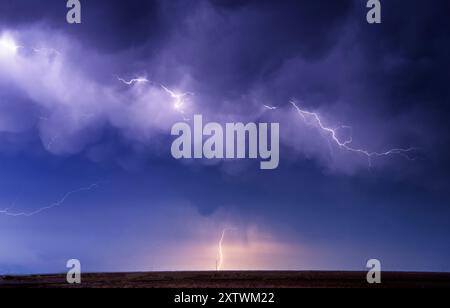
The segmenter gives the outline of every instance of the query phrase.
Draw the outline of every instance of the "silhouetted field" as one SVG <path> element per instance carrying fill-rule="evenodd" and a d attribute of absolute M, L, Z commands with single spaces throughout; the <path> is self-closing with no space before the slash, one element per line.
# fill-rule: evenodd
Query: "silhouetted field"
<path fill-rule="evenodd" d="M 141 273 L 109 273 L 87 274 L 82 275 L 82 285 L 75 286 L 67 284 L 65 275 L 4 276 L 0 276 L 0 288 L 11 288 L 15 287 L 28 288 L 64 288 L 71 287 L 94 288 L 364 288 L 368 287 L 395 288 L 450 288 L 450 273 L 382 273 L 382 285 L 369 285 L 366 281 L 366 272 L 277 272 L 273 271 L 263 272 L 244 272 L 163 272 Z"/>

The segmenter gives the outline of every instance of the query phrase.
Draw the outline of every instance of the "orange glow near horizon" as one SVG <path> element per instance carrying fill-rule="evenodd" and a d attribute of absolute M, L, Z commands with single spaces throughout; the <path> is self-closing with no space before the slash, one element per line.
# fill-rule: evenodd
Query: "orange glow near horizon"
<path fill-rule="evenodd" d="M 237 229 L 232 232 L 226 232 L 222 242 L 222 249 L 223 259 L 218 259 L 218 244 L 223 233 L 219 233 L 219 239 L 203 244 L 194 243 L 181 245 L 175 249 L 171 248 L 157 256 L 153 256 L 153 262 L 164 265 L 158 268 L 158 270 L 165 271 L 213 271 L 217 270 L 226 271 L 240 270 L 238 271 L 279 270 L 291 270 L 298 269 L 298 263 L 302 253 L 298 246 L 294 246 L 288 243 L 277 242 L 274 238 L 269 235 L 260 233 L 257 229 L 253 228 L 243 232 Z"/>

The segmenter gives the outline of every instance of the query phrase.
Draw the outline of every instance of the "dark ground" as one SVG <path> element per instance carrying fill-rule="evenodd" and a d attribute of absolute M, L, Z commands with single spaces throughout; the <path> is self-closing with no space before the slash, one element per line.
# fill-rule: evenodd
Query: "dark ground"
<path fill-rule="evenodd" d="M 109 287 L 118 288 L 327 288 L 331 287 L 346 288 L 381 287 L 398 288 L 424 288 L 441 287 L 450 288 L 450 273 L 443 274 L 435 273 L 382 273 L 382 284 L 377 286 L 369 285 L 366 281 L 366 272 L 361 272 L 157 272 L 153 273 L 112 273 L 86 274 L 82 275 L 82 284 L 78 287 L 93 288 L 105 288 Z M 20 287 L 25 288 L 55 288 L 74 287 L 67 284 L 65 275 L 35 275 L 33 276 L 0 276 L 0 288 Z"/>

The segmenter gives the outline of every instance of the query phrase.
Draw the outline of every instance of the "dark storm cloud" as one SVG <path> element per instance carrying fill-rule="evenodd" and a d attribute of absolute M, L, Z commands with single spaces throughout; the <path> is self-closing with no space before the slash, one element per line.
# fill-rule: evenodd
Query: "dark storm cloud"
<path fill-rule="evenodd" d="M 110 53 L 129 48 L 147 47 L 138 56 L 144 58 L 154 56 L 157 48 L 162 48 L 169 43 L 175 44 L 172 57 L 193 69 L 194 76 L 200 79 L 213 77 L 216 82 L 229 88 L 243 87 L 275 69 L 287 58 L 298 55 L 314 59 L 322 58 L 339 38 L 339 31 L 351 8 L 351 1 L 259 1 L 156 1 L 151 0 L 113 1 L 99 0 L 82 2 L 83 23 L 75 27 L 67 25 L 65 19 L 65 1 L 50 0 L 43 2 L 17 1 L 2 1 L 0 9 L 1 23 L 7 27 L 23 27 L 35 23 L 42 23 L 75 36 L 92 47 L 102 48 L 103 52 Z M 181 41 L 184 45 L 177 45 L 177 41 Z"/>
<path fill-rule="evenodd" d="M 212 6 L 205 3 L 199 6 L 188 19 L 187 27 L 182 29 L 176 29 L 179 46 L 175 40 L 174 56 L 182 63 L 191 68 L 190 72 L 196 80 L 200 80 L 205 84 L 204 91 L 217 91 L 216 96 L 221 91 L 222 97 L 229 94 L 238 96 L 247 92 L 251 86 L 273 73 L 287 60 L 298 55 L 313 61 L 325 56 L 339 38 L 338 34 L 348 15 L 351 5 L 350 1 L 331 2 L 327 1 L 302 2 L 296 1 L 284 1 L 280 2 L 268 1 L 211 1 Z"/>
<path fill-rule="evenodd" d="M 364 27 L 357 38 L 361 40 L 366 64 L 360 68 L 369 71 L 366 78 L 371 80 L 374 86 L 380 91 L 387 94 L 390 100 L 388 105 L 394 112 L 406 107 L 426 101 L 428 107 L 439 109 L 444 106 L 449 97 L 448 80 L 449 74 L 446 68 L 450 67 L 450 62 L 447 55 L 450 50 L 450 43 L 448 39 L 450 32 L 450 21 L 447 16 L 450 9 L 450 2 L 437 0 L 425 5 L 424 1 L 411 1 L 400 10 L 398 1 L 387 1 L 384 7 L 385 14 L 383 23 L 379 28 Z"/>
<path fill-rule="evenodd" d="M 53 200 L 55 186 L 63 193 L 70 186 L 112 176 L 114 180 L 104 198 L 87 204 L 85 214 L 91 220 L 73 219 L 79 226 L 63 230 L 80 230 L 79 240 L 93 230 L 98 230 L 102 242 L 122 243 L 143 233 L 142 242 L 149 243 L 145 227 L 151 220 L 135 220 L 145 208 L 151 217 L 156 210 L 151 205 L 157 200 L 171 208 L 174 199 L 191 204 L 204 215 L 197 220 L 200 230 L 209 216 L 219 215 L 214 223 L 218 229 L 224 221 L 220 211 L 237 210 L 241 220 L 254 222 L 254 216 L 261 216 L 264 226 L 278 230 L 287 226 L 295 239 L 306 237 L 312 243 L 332 243 L 338 247 L 330 257 L 350 255 L 342 247 L 351 242 L 349 251 L 380 252 L 367 247 L 367 238 L 374 239 L 388 256 L 389 245 L 403 247 L 393 260 L 420 259 L 422 251 L 439 251 L 433 258 L 438 263 L 448 259 L 448 249 L 439 248 L 447 243 L 450 187 L 447 173 L 450 163 L 449 130 L 449 19 L 445 17 L 450 10 L 448 1 L 383 1 L 383 24 L 367 25 L 365 1 L 172 0 L 146 1 L 82 0 L 82 25 L 67 25 L 65 1 L 0 0 L 0 28 L 23 47 L 16 52 L 7 49 L 0 61 L 0 155 L 14 153 L 2 172 L 7 193 L 2 193 L 4 205 L 16 200 L 15 189 L 25 186 Z M 281 166 L 272 173 L 261 173 L 245 162 L 220 162 L 206 167 L 198 161 L 181 165 L 170 157 L 170 126 L 183 118 L 172 109 L 170 97 L 159 87 L 160 82 L 176 90 L 195 92 L 188 105 L 190 114 L 199 113 L 212 120 L 280 121 L 282 129 Z M 397 157 L 377 159 L 369 171 L 366 157 L 331 146 L 327 135 L 305 124 L 288 102 L 294 98 L 307 110 L 319 112 L 327 126 L 353 125 L 354 146 L 372 151 L 381 151 L 395 147 L 418 146 L 421 152 L 416 162 Z M 113 237 L 97 225 L 100 220 L 116 230 L 126 210 L 136 211 L 128 220 L 134 232 L 122 240 Z M 118 75 L 128 80 L 144 75 L 154 83 L 129 86 L 118 80 Z M 39 216 L 43 223 L 64 221 L 65 211 L 50 212 L 55 219 Z M 33 47 L 52 47 L 61 53 L 33 52 Z M 172 225 L 194 224 L 182 214 Z M 20 234 L 34 234 L 32 230 L 18 223 Z M 165 235 L 155 228 L 156 242 L 166 240 Z M 279 110 L 269 113 L 261 104 L 278 106 Z M 94 253 L 99 246 L 92 244 L 80 249 Z M 30 159 L 37 142 L 41 147 L 36 158 Z M 37 207 L 31 195 L 24 202 L 32 208 Z M 157 226 L 166 224 L 167 213 L 158 218 Z M 358 260 L 348 268 L 359 269 L 362 262 Z M 414 242 L 414 249 L 401 250 L 410 242 Z M 12 231 L 3 225 L 7 235 Z M 111 161 L 121 166 L 117 170 Z M 6 243 L 15 242 L 8 237 Z"/>
<path fill-rule="evenodd" d="M 65 0 L 25 1 L 1 1 L 0 6 L 0 24 L 7 27 L 26 27 L 36 23 L 44 24 L 51 28 L 63 31 L 90 45 L 101 49 L 105 52 L 112 52 L 127 48 L 138 46 L 149 41 L 157 41 L 166 30 L 163 26 L 159 10 L 160 6 L 157 0 L 132 0 L 128 1 L 112 0 L 81 1 L 83 23 L 75 28 L 67 24 L 66 19 L 67 8 Z"/>
<path fill-rule="evenodd" d="M 82 1 L 82 25 L 68 25 L 65 21 L 65 1 L 48 1 L 45 6 L 35 2 L 21 1 L 2 1 L 0 11 L 3 28 L 7 30 L 42 29 L 39 37 L 45 37 L 51 45 L 59 34 L 68 40 L 66 51 L 70 54 L 70 66 L 76 67 L 80 74 L 80 81 L 86 77 L 98 93 L 88 100 L 102 100 L 103 86 L 116 87 L 118 74 L 131 78 L 144 74 L 154 81 L 195 93 L 195 111 L 223 117 L 240 116 L 252 119 L 261 115 L 261 103 L 284 107 L 280 120 L 284 120 L 287 131 L 300 129 L 289 105 L 290 98 L 299 99 L 305 108 L 320 111 L 330 125 L 348 124 L 357 128 L 356 144 L 374 151 L 399 146 L 424 146 L 427 153 L 447 136 L 441 134 L 447 127 L 447 123 L 434 123 L 433 119 L 445 108 L 448 97 L 447 77 L 448 73 L 448 22 L 444 16 L 448 5 L 446 1 L 434 1 L 434 5 L 424 6 L 421 1 L 413 1 L 405 9 L 392 2 L 384 4 L 383 24 L 374 26 L 365 22 L 366 4 L 358 1 L 138 1 Z M 310 156 L 328 150 L 301 144 L 296 148 Z M 296 138 L 312 145 L 319 136 L 309 134 Z M 116 126 L 122 127 L 125 120 L 114 120 Z M 325 164 L 342 166 L 341 162 L 329 162 Z M 322 162 L 328 160 L 326 153 L 321 155 Z M 222 110 L 220 115 L 214 110 Z"/>
<path fill-rule="evenodd" d="M 450 113 L 450 90 L 449 86 L 450 76 L 450 61 L 448 55 L 450 51 L 450 21 L 448 17 L 450 6 L 448 1 L 435 0 L 430 2 L 420 1 L 409 1 L 407 5 L 400 1 L 384 1 L 383 6 L 383 23 L 378 27 L 363 25 L 358 31 L 354 42 L 360 46 L 360 60 L 354 74 L 358 79 L 358 84 L 370 94 L 365 97 L 367 109 L 377 108 L 386 120 L 393 116 L 401 121 L 402 125 L 415 131 L 413 135 L 403 134 L 403 139 L 410 143 L 415 142 L 423 149 L 421 166 L 411 181 L 421 182 L 420 178 L 425 177 L 432 188 L 441 187 L 450 187 L 446 170 L 450 165 L 450 135 L 449 137 L 450 125 L 447 118 Z M 364 13 L 361 8 L 356 14 Z"/>

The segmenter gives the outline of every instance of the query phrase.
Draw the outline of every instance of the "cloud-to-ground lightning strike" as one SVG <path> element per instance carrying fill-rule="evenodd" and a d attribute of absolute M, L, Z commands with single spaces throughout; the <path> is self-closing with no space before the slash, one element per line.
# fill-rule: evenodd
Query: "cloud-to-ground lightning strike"
<path fill-rule="evenodd" d="M 30 212 L 15 212 L 9 211 L 12 209 L 11 208 L 0 210 L 0 215 L 10 216 L 15 217 L 29 217 L 34 216 L 43 212 L 60 206 L 69 198 L 73 195 L 82 192 L 87 192 L 99 187 L 99 184 L 96 183 L 91 185 L 87 187 L 80 188 L 69 192 L 64 195 L 60 200 L 49 205 Z"/>
<path fill-rule="evenodd" d="M 313 122 L 314 122 L 317 127 L 318 128 L 329 135 L 334 143 L 339 147 L 347 151 L 364 155 L 367 157 L 369 163 L 369 167 L 373 166 L 372 165 L 372 158 L 376 157 L 380 157 L 394 155 L 400 155 L 404 157 L 409 160 L 414 160 L 414 158 L 408 155 L 413 152 L 419 149 L 412 147 L 404 149 L 398 148 L 391 149 L 385 152 L 371 152 L 367 150 L 362 149 L 354 148 L 350 146 L 353 141 L 353 136 L 346 140 L 341 140 L 338 136 L 338 131 L 343 128 L 350 129 L 352 128 L 348 126 L 341 126 L 340 128 L 334 129 L 328 127 L 324 125 L 319 115 L 316 113 L 303 110 L 293 101 L 291 101 L 292 106 L 295 108 L 298 113 L 307 124 Z M 311 121 L 308 121 L 309 118 Z"/>
<path fill-rule="evenodd" d="M 231 231 L 235 229 L 229 228 L 227 228 L 222 230 L 221 238 L 220 238 L 218 246 L 218 258 L 216 266 L 217 271 L 221 271 L 224 263 L 223 244 L 227 231 Z"/>

